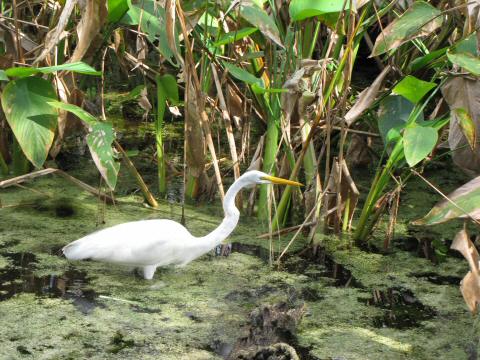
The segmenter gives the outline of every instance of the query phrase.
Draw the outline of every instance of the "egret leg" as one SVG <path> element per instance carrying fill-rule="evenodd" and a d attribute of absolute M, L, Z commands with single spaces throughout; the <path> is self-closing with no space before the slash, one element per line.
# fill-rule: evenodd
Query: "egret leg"
<path fill-rule="evenodd" d="M 143 273 L 144 279 L 151 280 L 153 277 L 157 267 L 156 265 L 150 265 L 148 266 L 144 266 L 143 269 Z"/>

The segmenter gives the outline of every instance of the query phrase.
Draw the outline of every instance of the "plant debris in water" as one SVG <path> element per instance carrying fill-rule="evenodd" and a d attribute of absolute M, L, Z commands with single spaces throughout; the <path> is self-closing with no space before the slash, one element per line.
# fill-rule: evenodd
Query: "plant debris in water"
<path fill-rule="evenodd" d="M 421 303 L 410 290 L 401 288 L 391 288 L 384 291 L 374 290 L 372 299 L 367 300 L 367 304 L 378 307 L 384 310 L 384 314 L 373 318 L 373 325 L 380 328 L 385 327 L 390 327 L 398 329 L 405 329 L 421 325 L 421 322 L 432 318 L 437 314 L 434 309 Z"/>

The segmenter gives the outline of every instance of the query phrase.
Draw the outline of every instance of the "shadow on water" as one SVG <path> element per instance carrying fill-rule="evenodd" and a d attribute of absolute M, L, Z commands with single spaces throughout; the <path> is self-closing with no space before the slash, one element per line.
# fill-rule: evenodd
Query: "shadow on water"
<path fill-rule="evenodd" d="M 322 278 L 329 278 L 334 280 L 334 285 L 341 287 L 350 287 L 348 286 L 363 288 L 362 284 L 353 277 L 350 271 L 336 261 L 321 248 L 315 250 L 308 247 L 307 249 L 284 256 L 279 268 L 281 270 L 297 274 L 302 274 L 307 276 L 314 280 Z M 234 242 L 231 245 L 231 251 L 246 254 L 257 257 L 266 262 L 270 260 L 270 254 L 269 250 L 261 246 Z M 279 254 L 274 252 L 273 258 L 277 259 Z"/>
<path fill-rule="evenodd" d="M 96 307 L 100 305 L 96 300 L 97 294 L 92 290 L 87 287 L 86 273 L 70 268 L 62 275 L 35 276 L 33 270 L 36 263 L 36 258 L 34 254 L 28 253 L 4 253 L 2 255 L 9 259 L 11 264 L 5 268 L 0 270 L 0 301 L 8 300 L 18 294 L 25 293 L 32 293 L 40 297 L 51 297 L 60 298 L 72 301 L 73 305 L 80 311 L 85 314 L 89 313 Z"/>
<path fill-rule="evenodd" d="M 420 302 L 410 290 L 402 288 L 390 288 L 384 291 L 374 290 L 372 298 L 367 300 L 367 305 L 378 307 L 385 310 L 382 315 L 377 316 L 373 320 L 373 325 L 378 328 L 389 327 L 399 329 L 406 329 L 421 326 L 421 322 L 432 318 L 437 315 L 436 311 L 431 307 Z M 358 300 L 362 302 L 365 301 L 364 299 Z"/>

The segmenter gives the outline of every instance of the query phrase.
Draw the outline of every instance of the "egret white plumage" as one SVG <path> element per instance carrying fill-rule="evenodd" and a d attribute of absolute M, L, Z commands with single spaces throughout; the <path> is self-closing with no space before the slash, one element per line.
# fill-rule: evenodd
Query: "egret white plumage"
<path fill-rule="evenodd" d="M 201 237 L 195 237 L 182 225 L 174 221 L 165 219 L 145 220 L 124 223 L 104 229 L 86 236 L 67 245 L 62 249 L 65 256 L 71 260 L 79 260 L 90 259 L 142 268 L 144 279 L 152 279 L 157 267 L 169 265 L 183 266 L 214 248 L 227 238 L 237 225 L 240 213 L 235 204 L 235 197 L 240 190 L 247 186 L 257 184 L 278 184 L 298 186 L 303 185 L 297 182 L 275 177 L 259 171 L 248 171 L 236 180 L 226 193 L 223 204 L 225 216 L 220 225 L 208 235 Z"/>

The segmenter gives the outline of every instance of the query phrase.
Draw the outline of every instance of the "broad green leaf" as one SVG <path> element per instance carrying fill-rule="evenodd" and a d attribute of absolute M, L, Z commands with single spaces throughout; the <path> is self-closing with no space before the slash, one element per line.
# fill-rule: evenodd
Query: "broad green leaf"
<path fill-rule="evenodd" d="M 93 159 L 98 170 L 111 190 L 115 189 L 120 164 L 117 160 L 112 145 L 115 137 L 112 124 L 98 121 L 95 117 L 82 108 L 72 104 L 69 104 L 58 101 L 47 101 L 48 105 L 52 108 L 58 108 L 72 113 L 88 124 L 91 130 L 87 137 L 87 144 L 89 147 L 92 158 Z"/>
<path fill-rule="evenodd" d="M 472 55 L 468 53 L 452 53 L 448 50 L 447 55 L 450 62 L 460 67 L 465 69 L 475 76 L 480 76 L 480 58 L 476 56 Z"/>
<path fill-rule="evenodd" d="M 120 163 L 116 159 L 112 146 L 115 137 L 112 125 L 110 123 L 98 122 L 91 126 L 91 131 L 87 136 L 87 144 L 90 150 L 92 158 L 102 176 L 111 190 L 114 190 L 116 185 L 118 172 L 120 167 Z"/>
<path fill-rule="evenodd" d="M 413 167 L 428 156 L 434 148 L 438 139 L 438 134 L 437 130 L 431 127 L 416 126 L 406 128 L 403 136 L 404 144 L 404 150 L 405 158 L 410 167 Z"/>
<path fill-rule="evenodd" d="M 437 86 L 434 82 L 428 82 L 418 79 L 414 76 L 408 75 L 403 79 L 393 88 L 392 93 L 394 94 L 403 96 L 411 102 L 415 104 L 419 102 L 427 93 Z"/>
<path fill-rule="evenodd" d="M 219 40 L 212 45 L 216 46 L 216 47 L 232 43 L 250 35 L 255 32 L 259 30 L 258 29 L 254 27 L 247 27 L 236 31 L 232 31 L 221 36 Z"/>
<path fill-rule="evenodd" d="M 292 21 L 298 21 L 313 17 L 319 16 L 324 14 L 333 13 L 338 13 L 345 9 L 345 11 L 349 9 L 350 2 L 348 1 L 345 2 L 341 0 L 292 0 L 289 6 L 289 10 L 290 16 Z"/>
<path fill-rule="evenodd" d="M 9 79 L 4 70 L 0 70 L 0 81 L 9 81 Z"/>
<path fill-rule="evenodd" d="M 421 1 L 415 1 L 407 11 L 388 25 L 377 38 L 372 52 L 371 56 L 377 56 L 386 52 L 392 49 L 398 48 L 402 44 L 417 37 L 428 35 L 442 25 L 441 11 L 428 3 Z"/>
<path fill-rule="evenodd" d="M 477 41 L 477 34 L 478 33 L 474 32 L 451 47 L 449 51 L 453 53 L 465 53 L 470 54 L 474 56 L 478 56 Z"/>
<path fill-rule="evenodd" d="M 159 80 L 165 93 L 167 99 L 173 104 L 178 104 L 180 100 L 179 101 L 179 97 L 178 84 L 176 79 L 173 75 L 169 74 L 164 74 L 166 75 L 161 76 Z"/>
<path fill-rule="evenodd" d="M 51 106 L 73 113 L 75 115 L 83 121 L 90 126 L 92 126 L 99 121 L 96 118 L 82 108 L 78 106 L 71 104 L 66 103 L 56 100 L 50 100 L 46 102 Z"/>
<path fill-rule="evenodd" d="M 252 74 L 245 70 L 236 66 L 225 61 L 221 61 L 224 66 L 232 75 L 233 76 L 239 80 L 251 85 L 255 84 L 260 87 L 264 89 L 264 85 L 262 79 L 256 77 Z"/>
<path fill-rule="evenodd" d="M 52 144 L 57 123 L 57 114 L 56 110 L 46 103 L 50 100 L 56 100 L 56 94 L 54 89 L 50 82 L 40 78 L 34 77 L 22 78 L 24 79 L 13 80 L 8 83 L 3 92 L 1 98 L 2 106 L 9 124 L 21 148 L 28 160 L 32 162 L 35 167 L 40 168 L 46 160 L 49 150 Z"/>
<path fill-rule="evenodd" d="M 386 97 L 380 102 L 380 106 L 378 112 L 378 126 L 380 134 L 385 144 L 388 144 L 392 138 L 387 136 L 392 128 L 398 132 L 403 129 L 406 125 L 414 106 L 411 102 L 400 96 L 391 95 Z"/>
<path fill-rule="evenodd" d="M 436 204 L 424 218 L 412 222 L 416 225 L 434 225 L 456 218 L 466 218 L 468 215 L 475 219 L 480 219 L 480 176 L 463 185 L 447 196 L 450 201 L 445 199 Z"/>
<path fill-rule="evenodd" d="M 10 68 L 5 70 L 5 74 L 10 77 L 25 77 L 40 73 L 47 74 L 59 71 L 69 71 L 83 74 L 88 75 L 101 75 L 101 72 L 96 70 L 89 65 L 85 63 L 81 62 L 76 62 L 72 63 L 66 63 L 61 65 L 45 67 L 36 68 L 30 67 L 16 67 Z"/>
<path fill-rule="evenodd" d="M 127 12 L 129 8 L 127 0 L 108 0 L 108 19 L 107 17 L 108 22 L 113 23 L 119 22 Z"/>
<path fill-rule="evenodd" d="M 278 45 L 283 48 L 284 46 L 281 41 L 278 29 L 273 19 L 262 9 L 254 5 L 248 6 L 242 5 L 240 11 L 240 13 L 243 18 L 255 27 L 259 29 L 265 37 L 267 37 Z"/>
<path fill-rule="evenodd" d="M 461 108 L 457 108 L 453 110 L 459 123 L 460 127 L 468 142 L 472 150 L 476 147 L 476 142 L 477 136 L 475 123 L 470 115 L 465 109 Z"/>

